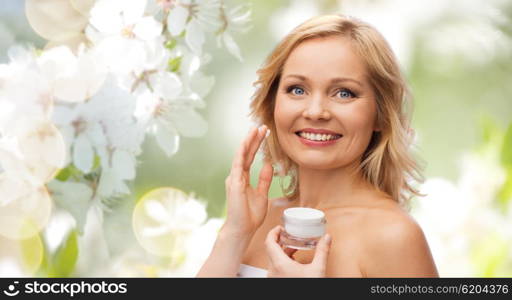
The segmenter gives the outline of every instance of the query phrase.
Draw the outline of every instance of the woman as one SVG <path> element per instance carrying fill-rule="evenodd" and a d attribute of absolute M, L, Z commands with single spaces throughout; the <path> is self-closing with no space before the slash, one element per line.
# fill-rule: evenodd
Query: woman
<path fill-rule="evenodd" d="M 329 15 L 312 18 L 296 28 L 277 46 L 258 73 L 257 89 L 251 105 L 251 115 L 264 125 L 251 130 L 235 156 L 230 174 L 225 182 L 228 205 L 228 213 L 213 250 L 197 276 L 236 276 L 241 265 L 253 271 L 267 271 L 267 276 L 346 277 L 438 277 L 437 270 L 422 230 L 404 209 L 410 197 L 418 194 L 411 182 L 419 178 L 418 167 L 408 151 L 411 142 L 409 124 L 405 109 L 408 99 L 406 85 L 392 51 L 382 36 L 371 26 L 358 20 L 338 15 Z M 326 234 L 320 241 L 315 251 L 283 249 L 279 244 L 281 217 L 284 209 L 297 206 L 314 208 L 324 211 L 327 221 Z M 281 175 L 290 175 L 291 181 L 282 198 L 268 200 L 268 192 L 273 176 L 273 165 L 279 165 Z M 249 173 L 255 154 L 263 142 L 265 163 L 261 170 L 257 187 L 250 187 Z"/>

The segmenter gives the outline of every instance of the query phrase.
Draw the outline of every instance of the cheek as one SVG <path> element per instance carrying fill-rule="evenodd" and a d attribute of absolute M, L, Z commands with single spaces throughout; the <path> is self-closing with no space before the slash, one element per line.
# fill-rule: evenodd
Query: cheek
<path fill-rule="evenodd" d="M 344 115 L 345 117 L 345 125 L 348 132 L 354 134 L 354 133 L 366 135 L 372 136 L 371 135 L 375 128 L 376 112 L 376 107 L 373 101 L 369 101 L 365 103 L 359 103 L 351 107 L 349 111 L 345 111 Z"/>
<path fill-rule="evenodd" d="M 364 153 L 368 146 L 375 128 L 376 110 L 375 105 L 368 105 L 371 103 L 366 103 L 366 105 L 354 106 L 350 111 L 346 111 L 344 123 L 347 135 L 347 149 L 349 156 L 353 159 Z"/>
<path fill-rule="evenodd" d="M 291 103 L 287 103 L 286 99 L 280 98 L 282 97 L 277 96 L 274 111 L 274 118 L 276 125 L 277 132 L 287 132 L 291 127 L 293 121 L 296 114 Z"/>
<path fill-rule="evenodd" d="M 280 98 L 277 95 L 274 111 L 274 120 L 276 129 L 276 133 L 279 143 L 281 150 L 288 156 L 292 155 L 293 150 L 292 139 L 294 136 L 291 135 L 293 128 L 295 120 L 300 116 L 300 110 L 292 101 L 288 101 L 289 99 L 284 98 Z"/>

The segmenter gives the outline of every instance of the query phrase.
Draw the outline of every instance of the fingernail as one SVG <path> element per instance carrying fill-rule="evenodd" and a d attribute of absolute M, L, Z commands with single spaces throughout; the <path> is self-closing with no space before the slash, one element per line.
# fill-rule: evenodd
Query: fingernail
<path fill-rule="evenodd" d="M 271 132 L 270 133 L 270 129 L 267 129 L 265 136 L 265 138 L 268 138 Z"/>

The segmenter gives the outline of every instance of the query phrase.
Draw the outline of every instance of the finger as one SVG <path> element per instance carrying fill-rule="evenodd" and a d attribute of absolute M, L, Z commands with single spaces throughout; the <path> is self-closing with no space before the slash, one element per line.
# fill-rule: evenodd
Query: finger
<path fill-rule="evenodd" d="M 330 248 L 331 242 L 331 237 L 329 234 L 325 234 L 319 241 L 317 245 L 315 250 L 315 254 L 313 259 L 312 264 L 323 267 L 325 267 L 327 263 L 327 259 Z"/>
<path fill-rule="evenodd" d="M 247 149 L 247 142 L 256 132 L 257 134 L 257 129 L 256 127 L 252 127 L 249 131 L 249 132 L 240 145 L 236 153 L 232 163 L 232 168 L 233 170 L 234 166 L 242 160 L 243 160 L 243 154 L 244 156 Z"/>
<path fill-rule="evenodd" d="M 250 167 L 261 144 L 265 137 L 268 130 L 269 129 L 265 126 L 267 125 L 263 125 L 258 128 L 256 135 L 253 138 L 249 140 L 249 148 L 247 153 L 247 157 L 245 159 L 244 170 L 248 170 Z"/>
<path fill-rule="evenodd" d="M 268 232 L 265 242 L 266 248 L 268 256 L 272 265 L 276 265 L 278 262 L 282 262 L 284 260 L 290 260 L 290 257 L 286 254 L 278 243 L 279 237 L 280 231 L 281 233 L 282 228 L 281 226 L 277 226 Z"/>
<path fill-rule="evenodd" d="M 268 160 L 266 160 L 260 172 L 257 188 L 257 193 L 262 197 L 267 198 L 268 196 L 269 189 L 271 185 L 273 177 L 273 168 L 272 163 Z"/>

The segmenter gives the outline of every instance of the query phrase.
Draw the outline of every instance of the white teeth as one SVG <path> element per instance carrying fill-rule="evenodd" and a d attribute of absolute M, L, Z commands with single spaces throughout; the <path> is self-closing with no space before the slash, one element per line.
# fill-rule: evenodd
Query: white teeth
<path fill-rule="evenodd" d="M 306 132 L 300 132 L 299 135 L 304 138 L 309 140 L 318 141 L 324 141 L 331 140 L 335 139 L 340 137 L 336 135 L 324 134 L 318 134 Z"/>

